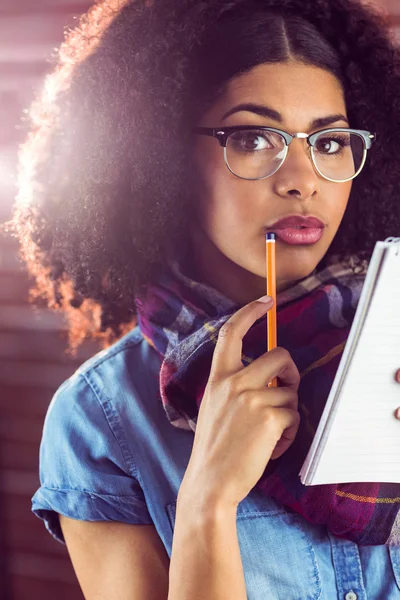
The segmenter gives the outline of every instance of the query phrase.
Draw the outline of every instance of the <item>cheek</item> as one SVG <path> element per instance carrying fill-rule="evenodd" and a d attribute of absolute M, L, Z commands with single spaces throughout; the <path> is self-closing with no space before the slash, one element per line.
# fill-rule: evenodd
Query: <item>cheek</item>
<path fill-rule="evenodd" d="M 335 186 L 327 190 L 327 197 L 329 197 L 329 211 L 328 218 L 330 215 L 330 225 L 337 229 L 339 226 L 347 207 L 352 187 L 352 182 L 347 182 L 342 184 L 331 184 Z"/>
<path fill-rule="evenodd" d="M 196 162 L 197 181 L 196 186 L 196 195 L 197 214 L 206 229 L 215 231 L 221 228 L 233 228 L 240 227 L 250 216 L 250 203 L 248 182 L 241 180 L 230 173 L 224 162 L 222 148 L 216 148 L 222 152 L 210 152 L 200 155 Z"/>

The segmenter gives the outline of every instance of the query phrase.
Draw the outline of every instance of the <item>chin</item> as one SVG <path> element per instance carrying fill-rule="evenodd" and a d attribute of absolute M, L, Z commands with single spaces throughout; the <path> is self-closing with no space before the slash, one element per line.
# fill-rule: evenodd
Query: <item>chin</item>
<path fill-rule="evenodd" d="M 326 253 L 326 249 L 322 250 L 321 249 L 317 252 L 315 247 L 310 253 L 311 248 L 299 247 L 290 246 L 290 252 L 282 252 L 282 249 L 277 246 L 276 251 L 276 270 L 278 282 L 295 282 L 308 276 L 313 272 Z M 259 258 L 255 256 L 257 263 L 250 265 L 242 266 L 245 270 L 258 276 L 264 280 L 266 276 L 266 266 L 264 256 L 263 257 L 263 263 L 259 262 Z"/>
<path fill-rule="evenodd" d="M 306 258 L 304 256 L 297 261 L 293 260 L 288 264 L 286 261 L 282 264 L 277 263 L 276 267 L 278 280 L 285 281 L 296 281 L 307 277 L 313 272 L 319 263 L 323 256 L 311 257 Z"/>

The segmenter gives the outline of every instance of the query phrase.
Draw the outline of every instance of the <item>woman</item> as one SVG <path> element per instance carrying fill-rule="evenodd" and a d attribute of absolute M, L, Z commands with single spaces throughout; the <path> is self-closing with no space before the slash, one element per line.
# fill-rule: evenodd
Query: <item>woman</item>
<path fill-rule="evenodd" d="M 103 338 L 104 347 L 57 390 L 46 417 L 41 448 L 41 486 L 33 498 L 33 510 L 57 540 L 66 543 L 85 598 L 254 600 L 269 599 L 400 599 L 400 548 L 397 542 L 398 488 L 391 486 L 391 503 L 366 504 L 369 486 L 301 486 L 298 474 L 329 393 L 351 325 L 375 241 L 400 234 L 400 211 L 397 192 L 400 87 L 399 58 L 379 17 L 352 0 L 287 0 L 197 1 L 154 0 L 150 2 L 103 3 L 92 9 L 61 49 L 59 65 L 32 111 L 33 132 L 22 150 L 20 196 L 12 222 L 30 270 L 36 277 L 36 293 L 69 315 L 71 350 L 86 337 Z M 265 233 L 277 235 L 278 349 L 265 352 L 265 317 L 272 301 L 256 302 L 265 292 Z M 356 490 L 360 519 L 352 518 Z M 279 387 L 265 388 L 277 376 Z"/>

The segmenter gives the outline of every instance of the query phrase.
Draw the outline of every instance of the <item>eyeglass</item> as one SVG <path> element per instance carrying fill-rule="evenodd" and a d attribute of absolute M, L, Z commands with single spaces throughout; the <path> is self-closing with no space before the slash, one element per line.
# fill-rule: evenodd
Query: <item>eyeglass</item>
<path fill-rule="evenodd" d="M 240 178 L 248 180 L 258 180 L 268 178 L 277 172 L 284 162 L 287 156 L 289 146 L 296 137 L 307 140 L 311 153 L 312 162 L 317 172 L 324 178 L 330 181 L 341 183 L 349 181 L 358 176 L 365 164 L 368 150 L 376 139 L 376 135 L 367 131 L 344 128 L 333 128 L 321 130 L 309 135 L 305 133 L 290 134 L 281 130 L 264 126 L 234 126 L 221 129 L 213 128 L 197 127 L 193 129 L 194 133 L 215 137 L 224 149 L 224 157 L 226 165 L 231 173 Z"/>

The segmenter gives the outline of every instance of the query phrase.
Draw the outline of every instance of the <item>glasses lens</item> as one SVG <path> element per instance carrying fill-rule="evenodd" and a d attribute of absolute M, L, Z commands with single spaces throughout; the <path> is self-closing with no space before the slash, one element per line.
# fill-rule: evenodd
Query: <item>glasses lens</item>
<path fill-rule="evenodd" d="M 270 131 L 252 129 L 254 130 L 243 130 L 233 133 L 228 137 L 226 149 L 226 159 L 229 167 L 234 174 L 243 178 L 255 180 L 269 176 L 276 172 L 283 162 L 287 152 L 287 147 L 284 138 L 279 134 Z"/>
<path fill-rule="evenodd" d="M 326 177 L 335 181 L 342 181 L 352 178 L 360 169 L 363 163 L 365 150 L 364 141 L 362 137 L 357 134 L 344 130 L 339 132 L 323 133 L 318 136 L 312 149 L 313 156 L 317 167 L 321 174 Z"/>

